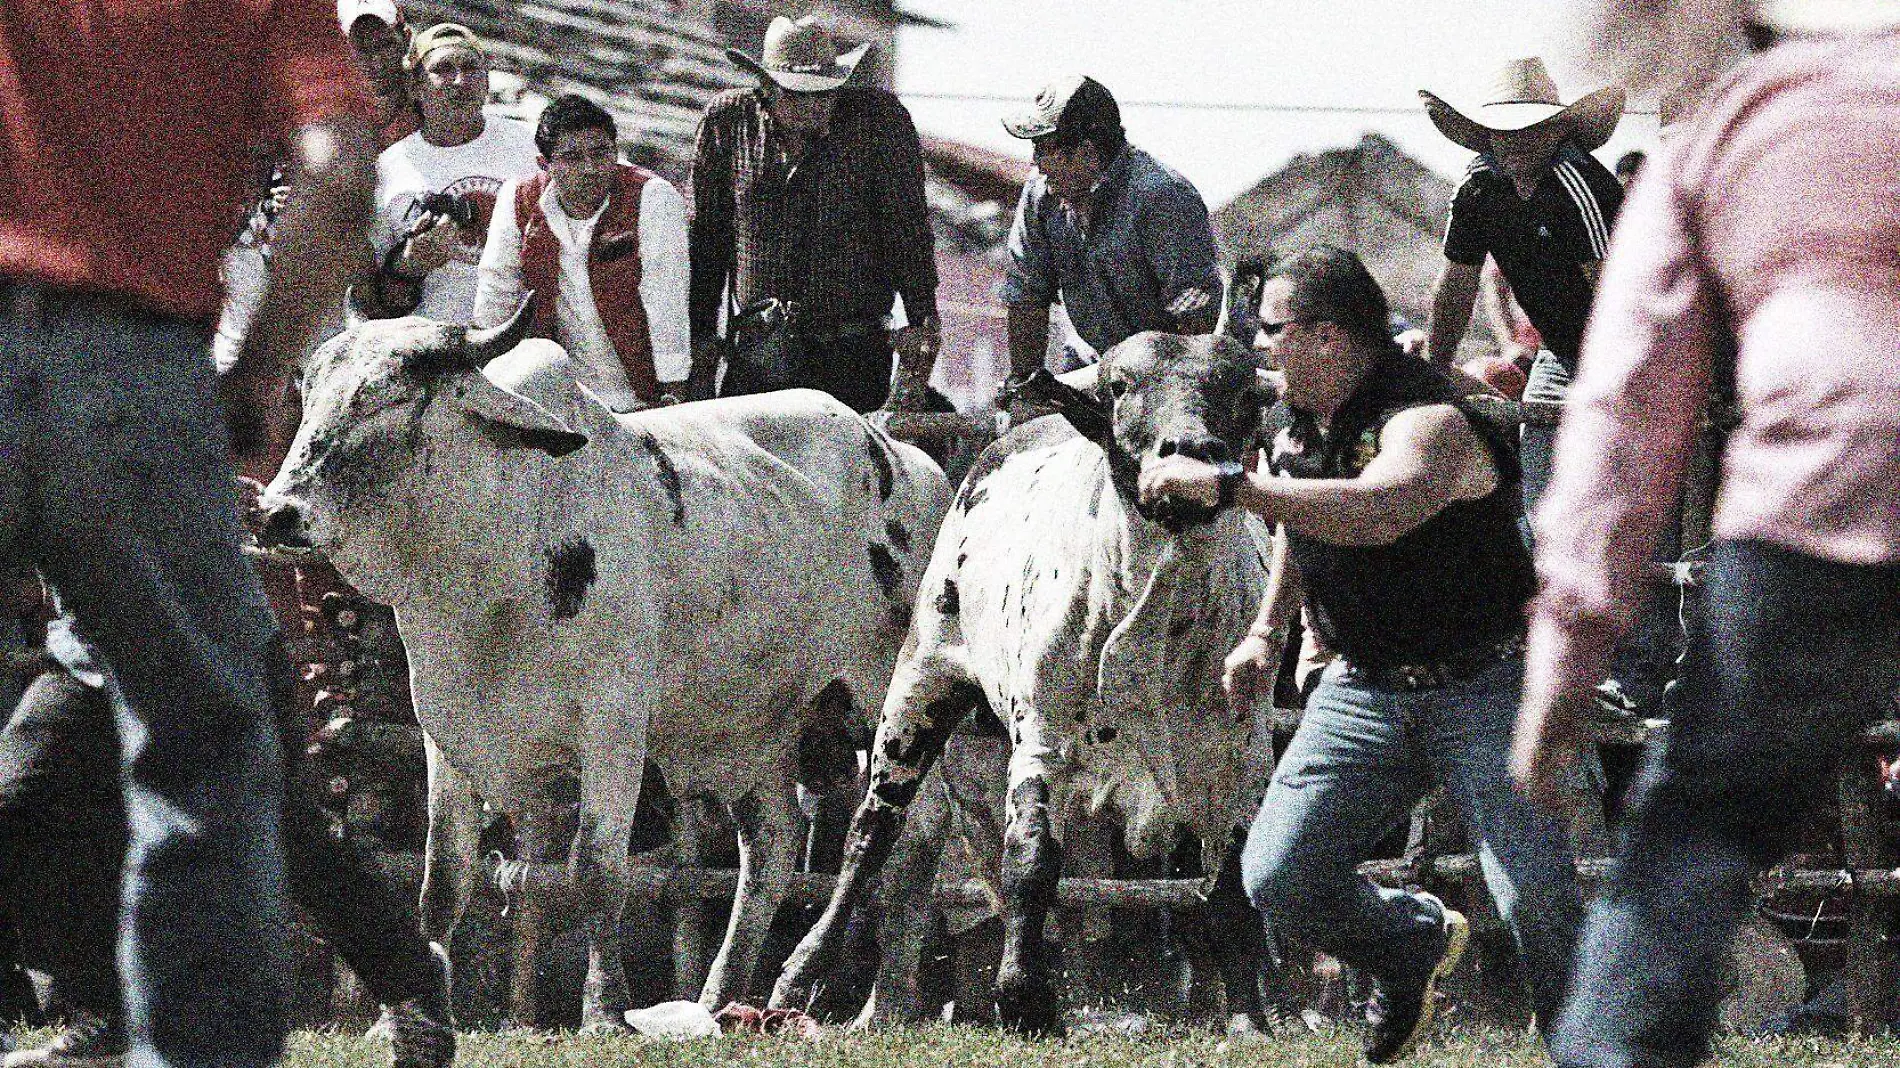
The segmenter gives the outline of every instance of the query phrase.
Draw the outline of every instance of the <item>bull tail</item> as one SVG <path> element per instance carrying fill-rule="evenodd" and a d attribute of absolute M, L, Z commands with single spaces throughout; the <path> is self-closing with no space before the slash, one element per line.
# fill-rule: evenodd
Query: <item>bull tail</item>
<path fill-rule="evenodd" d="M 806 1007 L 817 984 L 832 970 L 843 947 L 848 920 L 887 861 L 902 832 L 907 809 L 924 778 L 943 751 L 951 732 L 981 700 L 981 690 L 961 675 L 932 672 L 913 662 L 906 664 L 889 697 L 873 749 L 869 791 L 854 816 L 838 883 L 822 916 L 792 954 L 772 993 L 771 1007 Z"/>

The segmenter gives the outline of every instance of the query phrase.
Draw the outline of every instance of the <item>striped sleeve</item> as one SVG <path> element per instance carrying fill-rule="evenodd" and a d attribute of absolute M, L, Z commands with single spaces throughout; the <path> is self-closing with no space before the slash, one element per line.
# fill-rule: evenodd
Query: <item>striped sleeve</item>
<path fill-rule="evenodd" d="M 1578 250 L 1579 258 L 1588 261 L 1602 260 L 1607 253 L 1611 226 L 1621 203 L 1621 189 L 1612 176 L 1591 158 L 1566 153 L 1554 166 L 1554 172 L 1577 212 L 1583 243 Z M 1600 176 L 1592 173 L 1592 169 L 1603 172 Z"/>
<path fill-rule="evenodd" d="M 1473 161 L 1451 199 L 1442 251 L 1449 261 L 1466 265 L 1480 265 L 1491 248 L 1483 205 L 1482 189 L 1488 178 L 1491 167 L 1480 157 Z"/>

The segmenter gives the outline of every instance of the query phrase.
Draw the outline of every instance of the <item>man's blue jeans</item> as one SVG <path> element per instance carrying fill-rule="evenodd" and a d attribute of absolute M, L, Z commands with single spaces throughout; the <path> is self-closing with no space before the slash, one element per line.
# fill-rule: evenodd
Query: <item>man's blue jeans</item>
<path fill-rule="evenodd" d="M 1617 877 L 1593 911 L 1580 952 L 1576 987 L 1560 1022 L 1555 1050 L 1561 1063 L 1594 1068 L 1688 1068 L 1704 1059 L 1718 1016 L 1722 962 L 1740 918 L 1753 906 L 1750 876 L 1786 856 L 1803 817 L 1833 790 L 1835 768 L 1866 724 L 1881 717 L 1900 677 L 1900 567 L 1861 567 L 1831 563 L 1763 543 L 1717 542 L 1708 574 L 1706 626 L 1692 638 L 1666 737 L 1652 746 L 1625 831 Z"/>
<path fill-rule="evenodd" d="M 1275 927 L 1383 980 L 1421 979 L 1436 963 L 1442 917 L 1436 907 L 1411 892 L 1377 887 L 1355 869 L 1437 780 L 1446 786 L 1472 828 L 1488 887 L 1517 941 L 1540 1021 L 1553 1019 L 1564 992 L 1583 907 L 1565 825 L 1535 810 L 1513 791 L 1505 770 L 1522 675 L 1522 657 L 1512 656 L 1468 680 L 1437 689 L 1407 692 L 1370 688 L 1338 662 L 1327 669 L 1275 774 L 1245 846 L 1241 868 L 1247 893 Z"/>
<path fill-rule="evenodd" d="M 34 291 L 0 282 L 0 551 L 40 569 L 115 670 L 123 699 L 117 708 L 131 841 L 126 860 L 120 952 L 135 1067 L 245 1068 L 275 1063 L 286 1031 L 288 962 L 281 831 L 282 777 L 264 659 L 276 628 L 255 575 L 242 557 L 233 471 L 203 328 L 94 297 Z"/>

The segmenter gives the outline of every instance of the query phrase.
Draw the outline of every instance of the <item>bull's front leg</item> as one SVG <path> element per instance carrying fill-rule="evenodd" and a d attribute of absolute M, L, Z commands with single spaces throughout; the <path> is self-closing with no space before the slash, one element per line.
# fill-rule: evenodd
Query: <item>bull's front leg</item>
<path fill-rule="evenodd" d="M 584 1030 L 625 1030 L 624 1014 L 630 1006 L 619 929 L 630 891 L 632 862 L 629 854 L 630 834 L 638 802 L 646 759 L 647 713 L 643 707 L 584 725 L 579 823 L 570 859 L 569 878 L 578 896 L 588 948 L 588 967 L 583 989 L 581 1024 Z"/>
<path fill-rule="evenodd" d="M 1004 945 L 994 993 L 998 1016 L 1005 1027 L 1032 1035 L 1060 1035 L 1064 1029 L 1049 964 L 1045 927 L 1049 911 L 1055 905 L 1062 864 L 1060 845 L 1055 838 L 1050 806 L 1050 785 L 1040 772 L 1023 778 L 1011 788 L 1002 866 Z"/>
<path fill-rule="evenodd" d="M 903 828 L 905 812 L 928 771 L 942 751 L 950 732 L 981 700 L 981 691 L 955 666 L 924 659 L 905 662 L 894 679 L 873 745 L 870 786 L 853 820 L 836 889 L 819 920 L 790 956 L 772 994 L 772 1007 L 807 1007 L 816 984 L 834 967 L 844 945 L 847 922 L 884 865 Z"/>
<path fill-rule="evenodd" d="M 729 925 L 719 953 L 711 967 L 699 1002 L 714 1012 L 732 1001 L 744 1001 L 767 935 L 788 892 L 799 862 L 803 813 L 797 808 L 794 776 L 789 763 L 755 791 L 731 806 L 740 849 L 740 870 Z"/>
<path fill-rule="evenodd" d="M 1204 935 L 1222 978 L 1226 999 L 1226 1030 L 1231 1035 L 1263 1033 L 1269 1025 L 1260 1000 L 1260 981 L 1269 958 L 1261 916 L 1246 896 L 1241 882 L 1240 859 L 1246 828 L 1242 827 L 1230 840 L 1217 878 L 1200 912 Z"/>
<path fill-rule="evenodd" d="M 424 937 L 446 949 L 451 946 L 453 933 L 472 897 L 482 826 L 481 803 L 467 777 L 453 768 L 432 737 L 423 732 L 427 781 L 427 834 L 423 877 L 419 903 Z"/>

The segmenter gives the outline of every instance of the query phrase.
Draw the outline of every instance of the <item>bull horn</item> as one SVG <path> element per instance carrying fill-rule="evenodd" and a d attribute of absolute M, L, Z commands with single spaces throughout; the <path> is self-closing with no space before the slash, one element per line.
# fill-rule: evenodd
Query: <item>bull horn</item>
<path fill-rule="evenodd" d="M 343 302 L 344 321 L 346 330 L 354 330 L 362 325 L 370 319 L 360 302 L 356 286 L 348 286 L 345 291 Z"/>
<path fill-rule="evenodd" d="M 461 355 L 470 366 L 478 368 L 513 349 L 524 339 L 532 322 L 535 294 L 529 290 L 516 312 L 506 321 L 492 328 L 469 328 L 464 336 Z"/>

